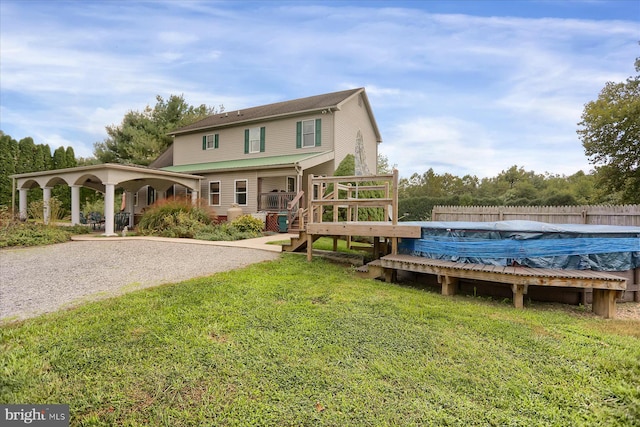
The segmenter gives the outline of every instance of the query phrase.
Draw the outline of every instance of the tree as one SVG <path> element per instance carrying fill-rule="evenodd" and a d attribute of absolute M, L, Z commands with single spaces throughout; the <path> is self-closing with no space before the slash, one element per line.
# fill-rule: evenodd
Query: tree
<path fill-rule="evenodd" d="M 628 203 L 640 203 L 640 57 L 635 60 L 635 68 L 638 75 L 630 77 L 623 83 L 607 82 L 596 100 L 586 104 L 579 124 L 580 128 L 577 132 L 581 138 L 584 149 L 591 163 L 596 165 L 598 182 L 610 193 L 619 193 L 619 202 Z"/>
<path fill-rule="evenodd" d="M 157 158 L 172 142 L 168 132 L 195 122 L 215 113 L 215 108 L 203 104 L 197 107 L 188 105 L 182 96 L 171 95 L 167 102 L 160 96 L 156 97 L 157 102 L 154 108 L 147 106 L 142 112 L 136 111 L 130 111 L 126 113 L 120 125 L 111 125 L 106 127 L 108 138 L 103 141 L 94 144 L 94 154 L 100 163 L 114 162 L 119 163 L 147 165 Z M 225 108 L 221 105 L 220 112 Z"/>
<path fill-rule="evenodd" d="M 66 157 L 66 153 L 65 148 L 61 146 L 57 148 L 54 152 L 52 162 L 52 169 L 63 169 L 67 167 Z"/>
<path fill-rule="evenodd" d="M 18 142 L 9 136 L 0 131 L 0 206 L 11 206 L 12 189 L 13 181 L 8 177 L 16 172 L 16 166 L 18 158 Z"/>

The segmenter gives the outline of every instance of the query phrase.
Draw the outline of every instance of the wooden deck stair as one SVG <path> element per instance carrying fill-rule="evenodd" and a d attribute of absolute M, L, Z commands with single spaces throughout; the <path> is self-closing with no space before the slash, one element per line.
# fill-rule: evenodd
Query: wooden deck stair
<path fill-rule="evenodd" d="M 301 252 L 306 250 L 307 246 L 307 235 L 306 231 L 302 230 L 296 230 L 290 228 L 288 233 L 298 233 L 298 237 L 292 237 L 290 245 L 283 245 L 283 251 L 288 252 Z M 313 235 L 312 237 L 314 241 L 321 237 L 320 235 Z"/>

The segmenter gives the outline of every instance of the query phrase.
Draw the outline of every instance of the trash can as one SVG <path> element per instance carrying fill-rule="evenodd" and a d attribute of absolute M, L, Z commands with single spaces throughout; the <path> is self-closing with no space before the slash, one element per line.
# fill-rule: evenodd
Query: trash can
<path fill-rule="evenodd" d="M 280 212 L 278 215 L 278 224 L 279 232 L 282 233 L 286 233 L 288 230 L 288 214 L 285 210 L 284 212 Z"/>

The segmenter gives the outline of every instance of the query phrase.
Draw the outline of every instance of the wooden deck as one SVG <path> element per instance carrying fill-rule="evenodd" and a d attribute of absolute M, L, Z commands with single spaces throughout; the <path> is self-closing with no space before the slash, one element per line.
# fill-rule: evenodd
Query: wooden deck
<path fill-rule="evenodd" d="M 421 238 L 421 227 L 417 225 L 376 221 L 346 221 L 344 222 L 329 222 L 307 223 L 306 230 L 308 234 L 316 235 L 335 236 L 354 236 L 400 238 Z"/>
<path fill-rule="evenodd" d="M 400 270 L 437 275 L 438 281 L 442 286 L 442 295 L 454 295 L 456 290 L 459 279 L 476 280 L 511 284 L 515 308 L 523 308 L 523 297 L 527 292 L 529 286 L 545 286 L 558 287 L 589 288 L 593 289 L 593 312 L 606 318 L 615 318 L 616 308 L 616 299 L 627 286 L 627 279 L 609 273 L 587 270 L 572 270 L 532 268 L 517 266 L 509 266 L 505 267 L 481 264 L 462 263 L 424 258 L 415 256 L 393 254 L 382 257 L 367 266 L 373 271 L 372 276 L 383 276 L 390 282 L 393 271 Z"/>

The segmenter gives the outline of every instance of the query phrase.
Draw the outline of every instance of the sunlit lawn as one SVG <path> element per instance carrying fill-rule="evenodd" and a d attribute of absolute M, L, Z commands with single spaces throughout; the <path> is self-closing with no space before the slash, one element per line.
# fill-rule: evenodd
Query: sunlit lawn
<path fill-rule="evenodd" d="M 640 321 L 605 320 L 577 310 L 552 310 L 542 304 L 518 311 L 509 305 L 466 296 L 446 297 L 419 289 L 356 278 L 350 269 L 317 259 L 308 264 L 303 256 L 285 254 L 279 261 L 258 264 L 245 269 L 142 291 L 0 328 L 0 403 L 69 403 L 73 425 L 262 426 L 324 425 L 329 426 L 515 425 L 519 426 L 640 425 Z"/>

